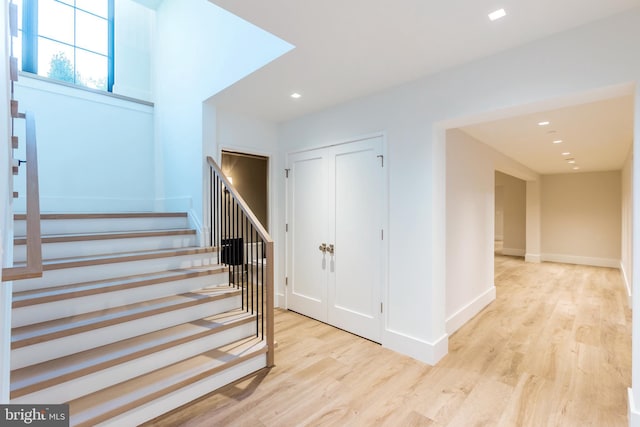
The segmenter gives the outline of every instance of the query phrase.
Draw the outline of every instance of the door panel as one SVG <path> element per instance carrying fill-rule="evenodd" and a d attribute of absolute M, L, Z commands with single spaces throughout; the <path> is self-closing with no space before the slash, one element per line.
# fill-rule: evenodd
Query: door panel
<path fill-rule="evenodd" d="M 291 268 L 288 287 L 288 308 L 326 322 L 326 307 L 327 277 L 326 272 L 327 258 L 318 248 L 321 242 L 326 242 L 327 232 L 327 211 L 326 207 L 327 179 L 326 158 L 317 152 L 301 153 L 291 157 L 289 166 L 291 177 L 288 194 L 289 210 L 289 247 L 289 264 Z"/>
<path fill-rule="evenodd" d="M 381 151 L 381 139 L 374 139 L 337 147 L 334 159 L 333 180 L 329 179 L 333 189 L 334 215 L 332 223 L 333 239 L 335 243 L 334 268 L 329 280 L 328 309 L 329 323 L 375 341 L 380 341 L 380 295 L 382 268 L 381 249 L 381 226 L 382 174 L 381 161 L 377 156 Z"/>

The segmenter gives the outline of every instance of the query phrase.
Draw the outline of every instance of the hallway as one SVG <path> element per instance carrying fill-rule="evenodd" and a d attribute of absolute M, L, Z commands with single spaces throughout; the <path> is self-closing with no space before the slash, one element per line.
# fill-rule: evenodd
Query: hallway
<path fill-rule="evenodd" d="M 149 426 L 296 426 L 300 425 L 405 426 L 594 426 L 627 426 L 627 392 L 631 379 L 631 317 L 619 271 L 612 269 L 548 263 L 527 265 L 519 258 L 496 256 L 497 300 L 450 338 L 448 355 L 435 367 L 430 367 L 365 340 L 291 312 L 276 311 L 276 366 L 268 374 L 263 371 L 157 420 Z"/>

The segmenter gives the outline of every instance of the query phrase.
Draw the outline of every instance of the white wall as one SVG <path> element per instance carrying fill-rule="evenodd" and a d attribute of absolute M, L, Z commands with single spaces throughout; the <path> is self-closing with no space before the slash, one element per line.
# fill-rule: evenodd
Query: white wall
<path fill-rule="evenodd" d="M 526 182 L 522 180 L 497 171 L 495 174 L 496 186 L 500 186 L 502 190 L 503 227 L 503 255 L 520 256 L 524 256 L 526 251 Z"/>
<path fill-rule="evenodd" d="M 281 156 L 289 151 L 327 144 L 365 134 L 386 131 L 388 145 L 390 225 L 389 236 L 389 287 L 383 344 L 433 364 L 446 352 L 446 298 L 445 293 L 446 269 L 442 254 L 446 244 L 445 180 L 446 140 L 444 129 L 546 109 L 558 102 L 564 102 L 590 91 L 636 81 L 640 78 L 640 60 L 636 42 L 640 37 L 640 9 L 566 32 L 388 90 L 281 124 Z M 496 169 L 522 179 L 527 179 L 497 166 Z M 527 226 L 527 245 L 536 238 L 529 239 L 530 230 Z M 283 216 L 284 207 L 281 203 L 279 216 Z M 282 251 L 278 255 L 281 260 L 285 256 Z M 553 73 L 549 69 L 548 64 L 553 64 Z"/>
<path fill-rule="evenodd" d="M 618 268 L 620 264 L 622 203 L 621 190 L 621 171 L 600 172 L 548 175 L 542 176 L 542 261 L 550 261 L 603 266 Z"/>
<path fill-rule="evenodd" d="M 632 148 L 621 172 L 622 176 L 622 206 L 621 208 L 622 212 L 621 225 L 622 229 L 621 236 L 621 256 L 620 267 L 630 300 L 629 303 L 631 305 L 632 284 L 633 272 L 633 241 L 632 237 L 634 232 L 633 215 L 633 150 Z"/>
<path fill-rule="evenodd" d="M 12 260 L 11 250 L 13 237 L 10 227 L 10 220 L 12 195 L 11 190 L 11 169 L 10 164 L 11 160 L 10 119 L 9 102 L 10 98 L 8 63 L 9 52 L 8 45 L 9 41 L 8 30 L 8 2 L 3 1 L 0 7 L 0 20 L 2 31 L 0 38 L 0 154 L 0 251 L 1 267 L 11 266 Z M 9 404 L 10 378 L 11 309 L 12 283 L 1 283 L 0 288 L 0 404 Z"/>
<path fill-rule="evenodd" d="M 200 222 L 203 217 L 205 154 L 211 154 L 215 141 L 204 138 L 210 137 L 215 125 L 206 125 L 203 121 L 211 108 L 202 105 L 208 98 L 292 48 L 290 44 L 282 41 L 205 0 L 164 0 L 157 9 L 156 51 L 154 69 L 156 117 L 155 126 L 156 133 L 157 195 L 163 208 L 171 210 L 190 210 Z"/>
<path fill-rule="evenodd" d="M 72 212 L 148 211 L 154 208 L 154 168 L 153 107 L 38 79 L 21 76 L 15 90 L 21 109 L 33 111 L 36 118 L 39 164 L 41 211 Z M 25 201 L 23 197 L 16 202 L 16 210 L 25 211 Z M 24 180 L 16 184 L 24 187 Z"/>
<path fill-rule="evenodd" d="M 142 100 L 153 101 L 152 86 L 152 65 L 155 45 L 153 39 L 155 32 L 155 11 L 132 0 L 115 0 L 114 9 L 114 83 L 113 92 L 122 95 Z"/>
<path fill-rule="evenodd" d="M 455 129 L 447 131 L 446 158 L 446 207 L 447 217 L 446 240 L 446 331 L 450 335 L 475 315 L 495 298 L 493 258 L 494 258 L 494 211 L 495 207 L 494 194 L 495 189 L 493 157 L 496 151 L 459 130 Z"/>

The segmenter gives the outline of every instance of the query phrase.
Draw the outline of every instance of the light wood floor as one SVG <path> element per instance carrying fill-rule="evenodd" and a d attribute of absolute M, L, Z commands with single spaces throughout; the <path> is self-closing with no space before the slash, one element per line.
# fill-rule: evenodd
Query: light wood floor
<path fill-rule="evenodd" d="M 627 426 L 626 391 L 630 384 L 630 311 L 626 306 L 624 289 L 618 270 L 555 264 L 525 264 L 521 259 L 498 256 L 496 260 L 497 300 L 450 338 L 448 355 L 435 366 L 431 367 L 349 334 L 291 312 L 279 311 L 276 316 L 277 366 L 270 371 L 263 371 L 154 421 L 152 425 L 165 426 L 411 426 Z"/>

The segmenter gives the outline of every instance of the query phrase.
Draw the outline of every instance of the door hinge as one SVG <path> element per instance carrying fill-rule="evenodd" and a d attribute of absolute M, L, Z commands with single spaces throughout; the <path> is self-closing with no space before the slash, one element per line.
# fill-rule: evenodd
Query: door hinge
<path fill-rule="evenodd" d="M 384 167 L 384 156 L 382 155 L 377 155 L 377 158 L 381 159 L 381 167 Z"/>
<path fill-rule="evenodd" d="M 288 232 L 289 231 L 288 224 L 287 222 L 285 225 L 285 232 Z"/>
<path fill-rule="evenodd" d="M 381 240 L 384 240 L 384 231 L 385 230 L 381 229 Z"/>
<path fill-rule="evenodd" d="M 285 286 L 288 286 L 288 277 L 285 277 Z"/>
<path fill-rule="evenodd" d="M 288 178 L 289 176 L 290 169 L 285 169 L 285 177 Z"/>
<path fill-rule="evenodd" d="M 383 311 L 383 304 L 381 301 L 380 306 L 380 312 L 382 315 Z"/>

